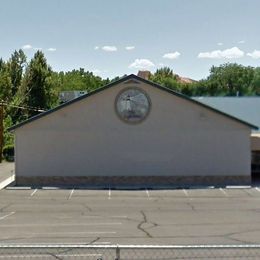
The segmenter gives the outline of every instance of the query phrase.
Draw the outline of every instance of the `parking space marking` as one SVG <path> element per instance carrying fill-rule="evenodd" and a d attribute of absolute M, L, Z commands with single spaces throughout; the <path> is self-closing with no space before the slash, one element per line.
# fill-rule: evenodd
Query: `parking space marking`
<path fill-rule="evenodd" d="M 82 218 L 86 218 L 95 219 L 114 218 L 118 219 L 123 218 L 127 218 L 129 217 L 125 215 L 119 216 L 121 215 L 115 216 L 111 216 L 107 215 L 109 216 L 103 215 L 105 216 L 93 215 L 83 215 L 79 217 Z M 57 217 L 60 219 L 71 219 L 73 218 L 72 216 L 68 217 L 70 216 L 65 217 L 63 216 L 61 217 Z"/>
<path fill-rule="evenodd" d="M 222 188 L 219 188 L 220 191 L 227 197 L 228 197 L 228 195 L 226 191 Z"/>
<path fill-rule="evenodd" d="M 23 187 L 15 186 L 9 186 L 11 187 L 6 187 L 5 190 L 31 190 L 31 187 L 27 187 L 21 186 Z"/>
<path fill-rule="evenodd" d="M 51 226 L 58 227 L 62 227 L 79 226 L 96 226 L 117 225 L 122 225 L 122 223 L 121 222 L 117 222 L 103 223 L 99 222 L 101 223 L 77 223 L 65 224 L 61 223 L 49 224 L 41 224 L 43 223 L 35 224 L 0 224 L 0 227 L 5 227 L 9 228 L 14 227 L 39 227 L 37 226 L 46 227 L 53 227 Z M 7 217 L 9 216 L 4 216 Z"/>
<path fill-rule="evenodd" d="M 146 193 L 148 198 L 150 198 L 150 195 L 148 189 L 145 189 Z"/>
<path fill-rule="evenodd" d="M 189 197 L 188 193 L 184 188 L 183 191 L 186 197 Z"/>
<path fill-rule="evenodd" d="M 71 199 L 72 195 L 73 195 L 74 189 L 72 189 L 68 198 L 68 200 Z"/>
<path fill-rule="evenodd" d="M 43 255 L 45 254 L 33 254 L 17 255 L 14 254 L 10 255 L 1 255 L 0 258 L 8 259 L 11 258 L 38 258 L 42 259 L 43 258 L 48 258 L 48 260 L 50 256 L 49 254 Z M 101 254 L 57 254 L 54 256 L 59 257 L 58 260 L 61 257 L 100 257 L 103 255 Z"/>
<path fill-rule="evenodd" d="M 259 192 L 260 192 L 260 188 L 256 187 L 254 188 Z"/>
<path fill-rule="evenodd" d="M 92 243 L 94 244 L 111 244 L 111 242 L 97 242 L 99 241 Z"/>
<path fill-rule="evenodd" d="M 37 189 L 36 189 L 30 194 L 31 198 L 37 191 Z"/>
<path fill-rule="evenodd" d="M 115 234 L 118 232 L 112 231 L 85 231 L 87 232 L 81 231 L 79 232 L 75 231 L 69 232 L 71 231 L 66 231 L 64 232 L 42 232 L 34 233 L 28 232 L 27 234 L 35 235 L 39 236 L 37 235 L 42 234 L 55 235 L 60 234 Z"/>
<path fill-rule="evenodd" d="M 0 216 L 0 220 L 2 220 L 16 213 L 14 212 L 10 212 L 10 213 L 1 217 Z"/>
<path fill-rule="evenodd" d="M 248 189 L 252 187 L 247 185 L 243 186 L 239 186 L 237 185 L 235 186 L 226 186 L 227 189 Z"/>
<path fill-rule="evenodd" d="M 61 188 L 57 187 L 47 186 L 45 187 L 46 186 L 42 187 L 42 190 L 58 190 Z"/>
<path fill-rule="evenodd" d="M 250 190 L 243 189 L 242 191 L 244 192 L 248 195 L 252 197 L 254 195 L 250 192 L 252 191 Z"/>
<path fill-rule="evenodd" d="M 111 199 L 111 189 L 109 187 L 108 195 L 108 199 Z"/>
<path fill-rule="evenodd" d="M 105 216 L 106 218 L 110 218 L 108 217 L 113 218 L 128 218 L 128 216 Z"/>

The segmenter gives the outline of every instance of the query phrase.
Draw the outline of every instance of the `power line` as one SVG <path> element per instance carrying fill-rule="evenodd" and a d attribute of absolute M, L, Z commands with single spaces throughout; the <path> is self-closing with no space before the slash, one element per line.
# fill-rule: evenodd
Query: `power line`
<path fill-rule="evenodd" d="M 0 104 L 1 105 L 11 107 L 17 108 L 21 109 L 34 111 L 39 112 L 45 112 L 45 110 L 44 109 L 28 106 L 22 106 L 10 104 L 9 103 L 5 101 L 1 101 Z"/>
<path fill-rule="evenodd" d="M 4 106 L 9 107 L 20 108 L 18 109 L 29 110 L 39 112 L 44 112 L 46 111 L 40 108 L 33 107 L 27 106 L 22 106 L 10 104 L 7 102 L 2 100 L 1 102 L 0 100 L 0 164 L 2 161 L 2 155 L 4 139 L 3 137 L 4 127 L 3 129 L 4 112 Z"/>

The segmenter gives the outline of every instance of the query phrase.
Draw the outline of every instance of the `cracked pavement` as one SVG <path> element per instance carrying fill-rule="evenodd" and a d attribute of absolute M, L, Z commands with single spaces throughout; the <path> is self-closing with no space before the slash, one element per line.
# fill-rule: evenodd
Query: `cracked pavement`
<path fill-rule="evenodd" d="M 243 244 L 260 244 L 260 189 L 254 186 L 254 188 L 234 189 L 211 189 L 165 190 L 83 190 L 57 189 L 21 189 L 13 188 L 0 191 L 0 243 L 65 243 L 100 244 Z"/>

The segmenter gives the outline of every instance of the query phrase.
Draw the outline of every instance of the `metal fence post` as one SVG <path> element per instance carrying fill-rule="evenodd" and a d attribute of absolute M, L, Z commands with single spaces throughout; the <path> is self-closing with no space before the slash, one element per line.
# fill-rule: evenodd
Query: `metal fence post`
<path fill-rule="evenodd" d="M 116 251 L 116 256 L 115 260 L 120 260 L 120 249 L 118 245 L 117 244 Z"/>

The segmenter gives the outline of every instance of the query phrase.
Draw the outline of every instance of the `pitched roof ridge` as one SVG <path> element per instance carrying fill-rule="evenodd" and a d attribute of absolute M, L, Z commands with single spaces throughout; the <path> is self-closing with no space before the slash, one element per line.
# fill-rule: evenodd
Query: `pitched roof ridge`
<path fill-rule="evenodd" d="M 86 98 L 93 95 L 98 93 L 115 85 L 125 81 L 129 79 L 134 78 L 140 81 L 153 86 L 169 93 L 185 99 L 196 104 L 211 110 L 222 115 L 239 122 L 249 127 L 254 129 L 258 129 L 258 127 L 254 125 L 233 116 L 212 107 L 203 103 L 202 103 L 183 94 L 165 87 L 158 84 L 149 80 L 145 79 L 133 74 L 129 74 L 131 75 L 124 76 L 117 80 L 99 88 L 93 91 L 71 100 L 54 108 L 30 118 L 7 129 L 10 131 L 12 131 L 22 126 L 38 119 L 54 112 Z"/>

